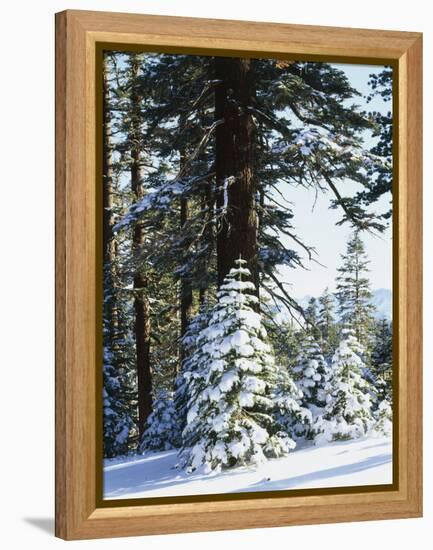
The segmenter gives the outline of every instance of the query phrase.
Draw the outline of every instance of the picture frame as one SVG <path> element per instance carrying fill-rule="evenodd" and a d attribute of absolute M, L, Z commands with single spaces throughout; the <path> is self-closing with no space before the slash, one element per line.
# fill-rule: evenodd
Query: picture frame
<path fill-rule="evenodd" d="M 66 540 L 309 524 L 417 517 L 422 516 L 422 37 L 420 33 L 310 26 L 67 10 L 56 15 L 56 490 L 55 535 Z M 354 492 L 349 490 L 294 491 L 290 494 L 219 499 L 206 497 L 140 505 L 103 503 L 100 496 L 101 482 L 98 463 L 102 458 L 98 436 L 102 432 L 100 364 L 101 360 L 102 292 L 100 281 L 101 253 L 97 248 L 101 238 L 100 217 L 101 191 L 98 185 L 98 125 L 101 119 L 96 108 L 97 86 L 97 61 L 104 45 L 185 53 L 214 52 L 219 55 L 239 55 L 362 63 L 382 63 L 393 67 L 396 75 L 393 86 L 395 127 L 394 140 L 394 176 L 397 192 L 394 197 L 394 294 L 393 309 L 395 322 L 394 353 L 397 358 L 397 436 L 394 448 L 395 479 L 391 489 L 385 491 L 367 486 Z"/>

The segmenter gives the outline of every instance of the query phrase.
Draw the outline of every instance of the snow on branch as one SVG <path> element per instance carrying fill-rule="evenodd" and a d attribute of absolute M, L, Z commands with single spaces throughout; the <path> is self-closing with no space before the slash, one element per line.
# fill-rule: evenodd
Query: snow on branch
<path fill-rule="evenodd" d="M 196 189 L 197 185 L 207 180 L 215 175 L 213 171 L 197 176 L 186 177 L 182 178 L 178 176 L 172 180 L 165 182 L 158 188 L 147 193 L 142 199 L 131 205 L 126 213 L 120 221 L 113 227 L 114 233 L 126 228 L 134 224 L 146 212 L 152 210 L 167 210 L 171 204 L 173 199 L 187 196 Z"/>

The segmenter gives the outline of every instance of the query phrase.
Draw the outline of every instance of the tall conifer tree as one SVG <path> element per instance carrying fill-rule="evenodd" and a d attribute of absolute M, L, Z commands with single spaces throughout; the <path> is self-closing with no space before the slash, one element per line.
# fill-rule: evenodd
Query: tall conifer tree
<path fill-rule="evenodd" d="M 338 310 L 341 322 L 343 326 L 350 326 L 353 330 L 357 339 L 365 349 L 367 353 L 370 351 L 372 340 L 373 318 L 374 307 L 371 303 L 372 295 L 370 288 L 370 282 L 368 278 L 369 262 L 363 242 L 358 231 L 355 231 L 347 243 L 346 253 L 341 256 L 342 260 L 342 265 L 338 268 L 337 287 L 336 295 L 338 302 Z"/>

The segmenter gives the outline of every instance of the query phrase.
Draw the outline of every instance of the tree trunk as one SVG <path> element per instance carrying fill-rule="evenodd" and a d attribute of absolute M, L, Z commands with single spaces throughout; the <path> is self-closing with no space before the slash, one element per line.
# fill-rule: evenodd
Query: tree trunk
<path fill-rule="evenodd" d="M 204 264 L 202 268 L 203 276 L 205 280 L 205 284 L 202 284 L 199 290 L 199 301 L 200 305 L 203 305 L 208 295 L 208 287 L 210 283 L 209 275 L 214 247 L 214 229 L 213 225 L 215 200 L 212 190 L 212 179 L 209 179 L 206 183 L 205 189 L 201 200 L 202 216 L 202 222 L 205 226 L 203 238 L 208 247 L 204 260 Z"/>
<path fill-rule="evenodd" d="M 108 294 L 108 299 L 104 300 L 106 310 L 105 317 L 108 321 L 108 338 L 111 350 L 115 352 L 117 346 L 116 343 L 119 328 L 118 311 L 115 288 L 116 282 L 116 270 L 117 242 L 113 234 L 113 227 L 115 223 L 113 208 L 114 206 L 114 189 L 112 159 L 111 126 L 111 120 L 109 108 L 109 88 L 106 69 L 104 66 L 103 75 L 103 248 L 104 286 Z"/>
<path fill-rule="evenodd" d="M 191 274 L 183 272 L 180 281 L 180 319 L 181 323 L 180 327 L 179 364 L 177 370 L 178 372 L 180 367 L 185 358 L 184 347 L 182 344 L 182 339 L 186 332 L 191 315 L 193 302 L 193 294 L 191 282 Z M 187 226 L 189 218 L 189 203 L 188 198 L 182 196 L 180 199 L 180 232 L 184 242 L 188 242 L 188 239 L 185 240 L 187 230 Z M 186 151 L 184 147 L 179 150 L 180 165 L 179 166 L 181 172 L 184 169 L 186 161 Z M 187 258 L 183 257 L 183 262 L 187 261 Z"/>
<path fill-rule="evenodd" d="M 150 356 L 150 337 L 151 331 L 148 295 L 148 280 L 140 264 L 139 255 L 144 243 L 144 229 L 142 223 L 138 222 L 134 228 L 133 239 L 133 251 L 136 261 L 136 272 L 134 278 L 134 296 L 136 358 L 138 401 L 138 426 L 140 440 L 143 434 L 147 418 L 152 411 L 152 374 Z M 140 101 L 136 79 L 139 72 L 139 60 L 136 59 L 131 68 L 132 73 L 131 78 L 132 83 L 131 102 L 131 132 L 129 138 L 131 146 L 131 189 L 137 202 L 143 197 L 144 193 L 141 170 L 142 152 L 141 154 Z"/>
<path fill-rule="evenodd" d="M 251 60 L 247 59 L 216 57 L 215 62 L 215 78 L 222 82 L 216 87 L 215 100 L 215 119 L 225 121 L 216 128 L 216 165 L 217 207 L 219 215 L 223 214 L 218 226 L 217 248 L 218 285 L 221 285 L 225 277 L 240 256 L 247 261 L 247 265 L 251 272 L 251 282 L 257 282 L 257 217 L 255 201 L 256 189 L 254 174 L 255 126 L 247 107 L 254 103 L 254 93 Z"/>
<path fill-rule="evenodd" d="M 262 188 L 258 190 L 259 208 L 258 207 L 257 239 L 259 244 L 260 240 L 260 236 L 258 235 L 263 235 L 264 231 L 264 221 L 263 221 L 265 209 L 265 196 L 264 191 Z M 255 273 L 254 281 L 253 281 L 255 285 L 258 290 L 257 295 L 259 298 L 260 281 L 261 273 L 260 268 L 260 264 L 258 261 L 257 266 Z M 257 245 L 257 246 L 259 250 L 259 245 Z"/>
<path fill-rule="evenodd" d="M 135 322 L 136 359 L 137 371 L 138 407 L 138 424 L 140 440 L 143 434 L 146 421 L 152 410 L 152 378 L 150 360 L 150 332 L 149 303 L 146 295 L 147 287 L 147 279 L 139 273 L 134 278 L 134 286 L 136 294 L 134 300 Z"/>
<path fill-rule="evenodd" d="M 190 319 L 193 301 L 193 296 L 191 283 L 189 273 L 181 277 L 181 327 L 180 334 L 181 338 L 185 335 L 188 325 Z M 181 231 L 185 230 L 189 217 L 189 207 L 187 198 L 180 198 L 180 221 Z M 183 358 L 183 354 L 181 350 L 181 361 Z"/>

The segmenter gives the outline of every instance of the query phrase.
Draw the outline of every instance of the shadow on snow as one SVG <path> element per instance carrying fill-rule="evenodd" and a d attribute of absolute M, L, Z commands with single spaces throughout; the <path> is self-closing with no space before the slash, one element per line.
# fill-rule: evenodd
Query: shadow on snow
<path fill-rule="evenodd" d="M 346 476 L 348 484 L 357 485 L 356 480 L 351 484 L 351 477 L 373 469 L 392 464 L 392 451 L 379 453 L 381 448 L 389 446 L 389 442 L 373 442 L 369 440 L 347 442 L 338 442 L 323 448 L 307 445 L 300 445 L 298 452 L 283 458 L 270 460 L 267 467 L 240 467 L 218 473 L 205 474 L 198 472 L 188 475 L 184 470 L 175 468 L 178 461 L 177 450 L 152 453 L 107 463 L 104 469 L 104 490 L 105 498 L 123 498 L 146 497 L 146 492 L 151 496 L 161 490 L 163 495 L 228 493 L 258 491 L 284 490 L 298 488 L 316 483 L 321 487 L 324 480 L 329 480 L 328 487 L 333 486 L 333 478 L 337 484 Z M 329 467 L 330 462 L 342 455 L 351 455 L 352 461 Z M 313 470 L 310 456 L 317 454 Z M 290 469 L 295 469 L 292 476 L 283 475 Z M 359 452 L 363 453 L 367 452 L 368 456 L 356 456 Z M 260 479 L 256 477 L 262 474 L 267 474 Z M 320 453 L 330 451 L 332 455 Z M 305 471 L 309 464 L 311 469 Z M 300 469 L 299 458 L 302 465 Z"/>

